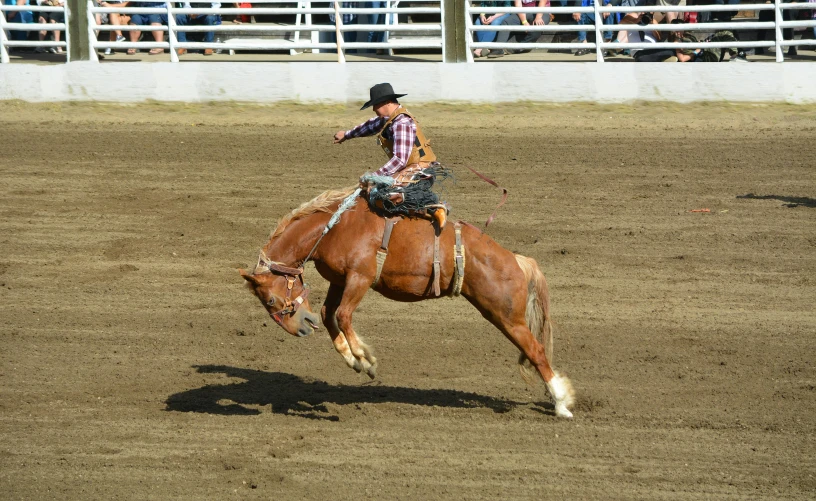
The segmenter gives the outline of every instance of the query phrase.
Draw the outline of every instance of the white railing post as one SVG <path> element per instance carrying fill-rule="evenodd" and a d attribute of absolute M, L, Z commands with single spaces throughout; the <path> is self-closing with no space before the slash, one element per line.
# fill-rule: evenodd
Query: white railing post
<path fill-rule="evenodd" d="M 345 63 L 345 58 L 343 46 L 342 18 L 342 14 L 340 12 L 340 1 L 334 1 L 335 21 L 336 46 L 338 61 L 340 63 Z"/>
<path fill-rule="evenodd" d="M 593 4 L 594 10 L 595 41 L 596 45 L 596 61 L 600 63 L 604 63 L 603 52 L 603 37 L 601 29 L 601 25 L 603 25 L 603 15 L 599 12 L 599 8 L 601 0 L 594 0 Z"/>
<path fill-rule="evenodd" d="M 320 33 L 319 31 L 310 31 L 310 41 L 314 44 L 319 43 L 319 39 Z M 306 16 L 306 24 L 312 26 L 312 14 L 308 13 Z M 306 9 L 311 9 L 311 2 L 307 0 L 306 5 Z M 312 54 L 316 50 L 320 53 L 320 49 L 311 49 Z"/>
<path fill-rule="evenodd" d="M 4 64 L 9 63 L 10 59 L 9 58 L 8 50 L 5 44 L 8 40 L 7 33 L 5 29 L 6 20 L 4 12 L 0 9 L 0 64 Z"/>
<path fill-rule="evenodd" d="M 466 57 L 466 61 L 470 63 L 474 62 L 473 53 L 471 46 L 474 37 L 473 24 L 471 8 L 471 0 L 465 0 L 465 33 L 466 39 L 465 47 L 467 52 Z M 445 2 L 439 2 L 442 7 L 442 15 L 445 15 L 443 3 Z M 444 19 L 442 25 L 444 31 Z M 445 40 L 443 32 L 443 42 Z"/>
<path fill-rule="evenodd" d="M 774 10 L 775 14 L 774 18 L 775 28 L 775 40 L 776 58 L 776 62 L 784 62 L 784 49 L 781 44 L 783 37 L 783 32 L 781 24 L 783 19 L 781 5 L 781 0 L 774 0 L 775 8 Z"/>
<path fill-rule="evenodd" d="M 70 45 L 71 47 L 70 32 L 71 31 L 68 27 L 70 22 L 70 17 L 72 14 L 70 11 L 70 6 L 67 1 L 63 6 L 64 12 L 64 23 L 66 27 L 64 33 L 64 40 L 66 44 L 66 62 L 71 62 L 71 56 Z M 90 52 L 94 51 L 93 47 L 88 47 Z M 91 39 L 88 40 L 89 46 L 92 41 Z"/>
<path fill-rule="evenodd" d="M 390 32 L 386 29 L 392 24 L 391 22 L 393 19 L 394 14 L 389 13 L 385 13 L 386 19 L 385 17 L 385 21 L 386 31 L 384 32 L 383 41 L 387 43 L 389 38 Z M 391 8 L 391 0 L 386 0 L 386 8 L 389 9 Z M 388 48 L 389 55 L 394 56 L 393 49 Z M 440 5 L 441 7 L 441 0 Z"/>
<path fill-rule="evenodd" d="M 301 25 L 301 19 L 302 15 L 299 11 L 296 15 L 295 30 L 293 34 L 293 40 L 296 45 L 299 41 L 300 37 L 300 31 L 296 29 Z M 297 5 L 297 9 L 299 10 L 303 9 L 303 2 L 298 0 Z M 296 55 L 299 53 L 296 49 L 290 49 L 290 56 Z"/>
<path fill-rule="evenodd" d="M 95 30 L 96 26 L 95 15 L 93 11 L 94 6 L 92 0 L 88 0 L 87 5 L 88 29 L 89 58 L 90 61 L 99 62 L 99 59 L 97 51 L 94 45 L 97 40 L 97 36 Z"/>
<path fill-rule="evenodd" d="M 179 60 L 176 48 L 177 41 L 175 31 L 177 26 L 174 14 L 172 10 L 172 2 L 167 2 L 166 5 L 167 11 L 168 33 L 168 41 L 170 53 L 170 61 L 177 64 Z"/>

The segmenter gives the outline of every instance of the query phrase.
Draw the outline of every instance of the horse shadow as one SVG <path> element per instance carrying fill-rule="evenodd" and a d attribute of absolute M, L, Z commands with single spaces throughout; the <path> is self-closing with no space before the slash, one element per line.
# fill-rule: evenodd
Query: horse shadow
<path fill-rule="evenodd" d="M 757 195 L 753 193 L 749 193 L 744 195 L 739 195 L 735 198 L 744 199 L 769 200 L 778 200 L 784 202 L 784 205 L 791 208 L 801 206 L 812 208 L 816 208 L 816 199 L 808 197 L 796 197 L 776 195 Z"/>
<path fill-rule="evenodd" d="M 530 407 L 531 403 L 514 401 L 467 392 L 444 389 L 422 389 L 373 384 L 363 385 L 332 384 L 319 380 L 308 380 L 288 373 L 264 371 L 219 365 L 192 366 L 200 373 L 221 373 L 229 377 L 244 379 L 242 382 L 219 385 L 208 385 L 170 395 L 166 401 L 166 411 L 205 413 L 223 415 L 256 415 L 262 412 L 255 406 L 270 406 L 272 413 L 297 416 L 310 419 L 338 421 L 339 417 L 331 413 L 326 404 L 344 406 L 367 403 L 372 404 L 395 403 L 452 408 L 487 408 L 497 413 L 508 412 L 519 406 Z M 553 406 L 548 403 L 531 404 L 534 411 L 544 414 L 553 414 Z"/>

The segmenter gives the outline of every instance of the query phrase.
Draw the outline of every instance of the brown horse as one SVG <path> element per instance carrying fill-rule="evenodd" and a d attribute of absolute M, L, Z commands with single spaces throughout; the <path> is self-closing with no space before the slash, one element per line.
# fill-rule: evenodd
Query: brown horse
<path fill-rule="evenodd" d="M 335 347 L 351 368 L 375 378 L 377 362 L 370 348 L 359 338 L 352 325 L 352 314 L 374 282 L 377 270 L 376 253 L 382 242 L 386 219 L 370 210 L 365 198 L 359 197 L 353 207 L 341 215 L 338 223 L 324 234 L 324 229 L 341 203 L 354 189 L 342 191 L 330 190 L 305 203 L 281 219 L 261 251 L 258 263 L 251 274 L 241 269 L 241 274 L 276 322 L 289 333 L 298 336 L 310 335 L 317 326 L 318 318 L 311 310 L 307 298 L 308 290 L 302 279 L 302 267 L 311 253 L 317 272 L 331 283 L 320 315 Z M 475 227 L 465 224 L 462 228 L 462 241 L 466 250 L 466 264 L 461 293 L 483 316 L 500 330 L 521 352 L 519 360 L 523 375 L 528 381 L 531 365 L 545 382 L 554 401 L 556 416 L 573 417 L 568 408 L 573 403 L 573 391 L 568 379 L 552 370 L 550 363 L 552 352 L 552 326 L 549 313 L 549 294 L 546 280 L 533 259 L 511 253 Z M 403 218 L 394 226 L 386 259 L 374 290 L 390 299 L 406 302 L 436 298 L 431 291 L 435 227 L 428 220 Z M 450 294 L 454 288 L 454 225 L 447 224 L 440 234 L 440 297 Z"/>

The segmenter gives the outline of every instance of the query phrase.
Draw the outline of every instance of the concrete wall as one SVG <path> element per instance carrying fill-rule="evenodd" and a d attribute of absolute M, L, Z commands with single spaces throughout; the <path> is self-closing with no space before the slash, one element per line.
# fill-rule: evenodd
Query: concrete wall
<path fill-rule="evenodd" d="M 410 94 L 412 102 L 470 101 L 478 104 L 520 101 L 562 102 L 579 101 L 610 103 L 638 101 L 722 101 L 816 103 L 816 63 L 728 63 L 714 64 L 616 63 L 555 63 L 509 62 L 462 64 L 418 63 L 258 63 L 105 63 L 77 62 L 62 65 L 0 64 L 0 100 L 18 99 L 32 102 L 77 101 L 140 102 L 148 100 L 178 102 L 230 101 L 270 103 L 285 101 L 346 103 L 364 101 L 370 86 L 383 81 L 390 81 L 398 92 Z"/>

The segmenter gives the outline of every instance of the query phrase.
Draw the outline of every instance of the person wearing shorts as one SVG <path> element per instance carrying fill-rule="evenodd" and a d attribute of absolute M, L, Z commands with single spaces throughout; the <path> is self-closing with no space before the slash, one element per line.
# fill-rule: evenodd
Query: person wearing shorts
<path fill-rule="evenodd" d="M 39 12 L 38 22 L 42 24 L 49 24 L 64 23 L 65 19 L 64 12 Z M 48 6 L 55 6 L 64 7 L 64 0 L 43 0 L 38 1 L 39 5 Z M 61 37 L 61 31 L 57 30 L 53 30 L 53 37 L 55 42 L 59 42 Z M 63 49 L 60 47 L 53 47 L 47 50 L 53 53 L 63 53 Z M 42 29 L 39 33 L 39 40 L 44 41 L 48 31 Z M 38 47 L 34 52 L 46 52 L 46 49 L 42 47 Z"/>
<path fill-rule="evenodd" d="M 167 14 L 149 13 L 151 14 L 133 14 L 129 24 L 134 25 L 143 26 L 147 25 L 154 26 L 161 26 L 167 22 Z M 165 8 L 166 2 L 146 2 L 133 5 L 134 7 L 155 8 Z M 164 41 L 164 30 L 155 30 L 151 32 L 155 41 L 160 43 Z M 131 42 L 138 42 L 141 35 L 141 31 L 133 30 L 129 34 Z M 163 48 L 154 48 L 149 51 L 149 55 L 156 55 L 165 53 Z M 137 50 L 134 48 L 126 50 L 129 55 L 135 54 Z M 126 1 L 125 6 L 130 3 Z"/>

